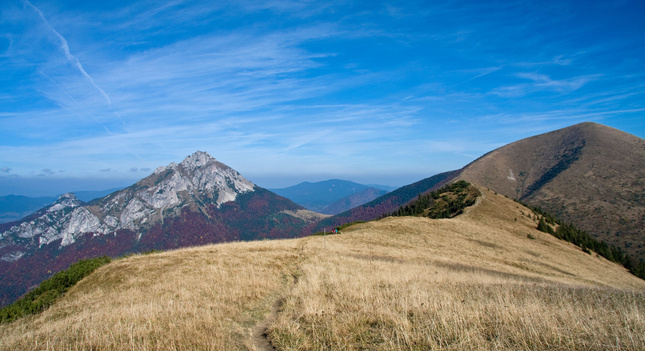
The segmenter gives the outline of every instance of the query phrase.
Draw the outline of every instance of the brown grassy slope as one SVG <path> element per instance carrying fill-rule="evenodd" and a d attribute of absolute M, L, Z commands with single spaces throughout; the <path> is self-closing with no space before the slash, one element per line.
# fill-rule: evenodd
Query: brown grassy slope
<path fill-rule="evenodd" d="M 518 141 L 502 147 L 487 154 L 464 168 L 458 178 L 482 185 L 503 194 L 542 208 L 564 220 L 572 223 L 600 239 L 617 246 L 638 258 L 645 259 L 645 174 L 645 140 L 621 131 L 602 125 L 588 122 Z"/>
<path fill-rule="evenodd" d="M 270 339 L 277 349 L 518 349 L 645 349 L 645 283 L 627 273 L 623 268 L 535 230 L 536 223 L 524 215 L 528 210 L 505 198 L 484 190 L 485 197 L 475 208 L 452 220 L 436 220 L 414 217 L 390 218 L 349 228 L 341 235 L 274 241 L 223 244 L 127 258 L 99 268 L 45 313 L 0 326 L 0 350 L 60 349 L 210 350 L 260 349 L 256 325 L 269 325 Z M 279 312 L 273 323 L 263 323 L 273 306 Z"/>

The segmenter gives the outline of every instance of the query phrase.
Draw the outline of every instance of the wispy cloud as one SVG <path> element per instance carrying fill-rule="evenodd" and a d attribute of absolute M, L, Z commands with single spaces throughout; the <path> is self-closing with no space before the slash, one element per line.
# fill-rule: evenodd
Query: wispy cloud
<path fill-rule="evenodd" d="M 520 97 L 532 93 L 546 91 L 546 92 L 569 93 L 577 90 L 589 82 L 599 77 L 599 75 L 592 75 L 578 76 L 566 79 L 553 79 L 547 75 L 531 72 L 521 72 L 514 75 L 518 78 L 532 81 L 529 83 L 523 83 L 499 87 L 492 90 L 493 94 L 503 97 Z"/>
<path fill-rule="evenodd" d="M 502 66 L 498 66 L 494 67 L 488 67 L 480 69 L 472 70 L 471 70 L 475 75 L 470 79 L 475 79 L 489 75 L 502 69 L 504 67 Z"/>
<path fill-rule="evenodd" d="M 561 92 L 566 92 L 575 91 L 593 79 L 597 77 L 597 75 L 591 76 L 584 76 L 574 77 L 569 79 L 555 80 L 544 74 L 532 73 L 518 73 L 516 77 L 532 80 L 534 83 L 534 88 L 541 89 L 553 90 Z"/>
<path fill-rule="evenodd" d="M 52 175 L 56 173 L 51 169 L 49 168 L 43 168 L 42 170 L 41 168 L 40 174 L 37 175 L 43 177 L 41 176 Z"/>
<path fill-rule="evenodd" d="M 200 37 L 130 57 L 126 62 L 116 64 L 103 74 L 103 79 L 119 93 L 116 98 L 124 116 L 142 113 L 171 116 L 181 114 L 183 118 L 195 118 L 254 110 L 314 96 L 334 88 L 334 84 L 330 77 L 298 77 L 299 72 L 315 69 L 321 65 L 315 61 L 322 57 L 318 54 L 313 55 L 294 46 L 288 34 L 283 36 L 275 34 L 267 37 L 233 34 L 226 36 Z M 137 94 L 142 89 L 148 90 L 146 95 Z"/>

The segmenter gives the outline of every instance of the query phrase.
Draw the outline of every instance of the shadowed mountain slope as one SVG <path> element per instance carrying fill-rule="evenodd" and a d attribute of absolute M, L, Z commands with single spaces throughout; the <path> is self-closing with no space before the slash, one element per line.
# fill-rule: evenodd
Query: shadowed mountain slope
<path fill-rule="evenodd" d="M 24 318 L 0 327 L 0 350 L 36 349 L 42 344 L 54 349 L 140 349 L 278 350 L 363 349 L 394 350 L 409 349 L 556 350 L 642 350 L 645 346 L 645 282 L 627 273 L 624 268 L 536 230 L 531 210 L 483 188 L 479 203 L 455 218 L 436 220 L 418 217 L 393 217 L 349 227 L 340 235 L 307 237 L 298 239 L 219 244 L 122 259 L 99 268 L 73 288 L 51 308 L 40 315 Z"/>
<path fill-rule="evenodd" d="M 376 199 L 386 194 L 387 191 L 370 187 L 358 192 L 338 200 L 332 203 L 326 207 L 322 210 L 320 212 L 324 214 L 333 215 L 349 210 L 355 207 L 359 206 Z"/>
<path fill-rule="evenodd" d="M 599 124 L 587 122 L 515 142 L 490 152 L 462 169 L 457 178 L 482 185 L 507 196 L 544 209 L 567 222 L 571 222 L 598 238 L 621 248 L 636 257 L 645 259 L 645 181 L 645 140 L 621 131 Z"/>

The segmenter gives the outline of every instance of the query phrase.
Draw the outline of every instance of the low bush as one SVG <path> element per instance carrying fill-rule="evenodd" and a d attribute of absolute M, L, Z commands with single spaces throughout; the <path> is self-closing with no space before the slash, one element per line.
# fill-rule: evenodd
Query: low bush
<path fill-rule="evenodd" d="M 57 273 L 47 280 L 41 283 L 39 287 L 33 290 L 9 306 L 0 309 L 0 323 L 9 323 L 24 316 L 40 313 L 45 310 L 55 302 L 55 300 L 67 291 L 71 287 L 99 267 L 110 262 L 110 258 L 106 256 L 96 258 L 81 260 L 73 264 L 67 269 Z"/>
<path fill-rule="evenodd" d="M 444 218 L 451 218 L 462 213 L 465 208 L 474 204 L 477 191 L 473 189 L 472 185 L 465 181 L 461 180 L 445 186 L 428 194 L 418 196 L 416 200 L 406 205 L 402 206 L 396 211 L 390 214 L 383 216 L 412 216 L 423 215 L 427 217 L 435 219 Z"/>

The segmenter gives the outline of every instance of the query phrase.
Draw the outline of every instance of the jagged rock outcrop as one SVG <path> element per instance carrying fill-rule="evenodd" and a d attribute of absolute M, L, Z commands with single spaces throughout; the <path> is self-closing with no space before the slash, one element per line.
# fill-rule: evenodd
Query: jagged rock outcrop
<path fill-rule="evenodd" d="M 85 229 L 91 229 L 87 220 L 93 216 L 87 216 L 87 211 L 81 207 L 84 203 L 77 199 L 74 194 L 70 193 L 61 196 L 51 205 L 39 211 L 0 234 L 0 261 L 12 262 L 24 256 L 27 252 L 60 239 L 62 247 L 74 241 L 74 234 Z"/>
<path fill-rule="evenodd" d="M 183 207 L 188 206 L 195 210 L 208 204 L 214 204 L 219 208 L 224 202 L 234 201 L 239 194 L 255 191 L 255 185 L 229 167 L 217 161 L 205 152 L 197 152 L 184 159 L 180 164 L 172 163 L 167 166 L 157 168 L 153 174 L 128 188 L 117 192 L 86 206 L 71 193 L 62 195 L 55 203 L 40 211 L 30 220 L 11 227 L 7 232 L 1 234 L 0 241 L 6 237 L 17 237 L 31 240 L 31 244 L 41 246 L 59 240 L 61 247 L 74 243 L 77 237 L 85 233 L 91 233 L 95 235 L 103 235 L 125 229 L 139 231 L 161 221 L 169 214 L 180 215 Z"/>

